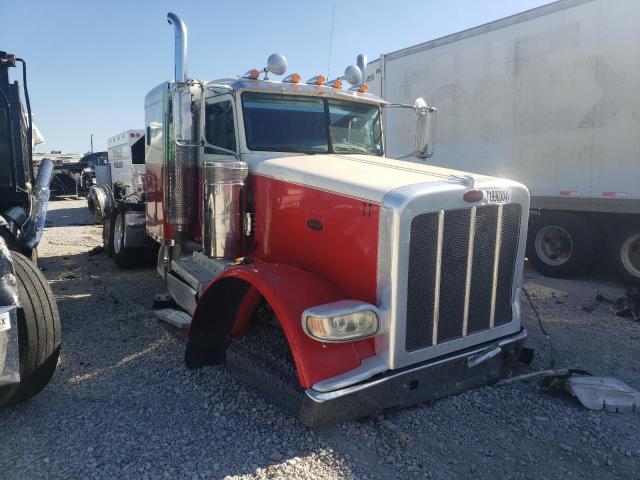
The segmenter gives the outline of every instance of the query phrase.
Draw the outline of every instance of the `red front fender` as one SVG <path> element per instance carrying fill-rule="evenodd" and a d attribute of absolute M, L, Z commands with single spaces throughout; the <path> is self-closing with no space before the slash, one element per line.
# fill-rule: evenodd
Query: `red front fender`
<path fill-rule="evenodd" d="M 261 296 L 269 303 L 280 323 L 290 347 L 301 386 L 307 389 L 319 381 L 348 371 L 359 366 L 362 359 L 375 355 L 375 344 L 372 338 L 349 343 L 325 344 L 311 339 L 303 332 L 301 322 L 302 311 L 310 307 L 344 299 L 344 295 L 335 287 L 317 275 L 294 266 L 280 264 L 256 263 L 251 265 L 240 265 L 227 270 L 217 277 L 202 294 L 193 316 L 189 342 L 185 358 L 188 366 L 193 367 L 224 362 L 224 352 L 234 337 L 243 335 L 246 323 Z"/>

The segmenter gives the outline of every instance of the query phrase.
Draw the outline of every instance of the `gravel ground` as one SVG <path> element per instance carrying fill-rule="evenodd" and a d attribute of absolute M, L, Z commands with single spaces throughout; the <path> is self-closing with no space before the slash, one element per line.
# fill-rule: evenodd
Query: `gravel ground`
<path fill-rule="evenodd" d="M 40 248 L 40 265 L 56 293 L 63 324 L 63 344 L 60 365 L 49 387 L 29 402 L 0 412 L 0 477 L 5 478 L 373 478 L 472 478 L 521 479 L 592 478 L 637 479 L 640 471 L 640 415 L 591 412 L 565 397 L 540 392 L 535 381 L 477 389 L 461 395 L 361 422 L 348 423 L 315 433 L 264 400 L 260 394 L 244 384 L 225 368 L 212 367 L 190 372 L 183 365 L 184 341 L 162 328 L 150 311 L 153 294 L 164 290 L 153 269 L 119 271 L 104 254 L 88 255 L 89 250 L 101 244 L 101 228 L 93 225 L 82 199 L 51 202 L 46 234 Z M 527 269 L 526 284 L 560 355 L 559 365 L 584 368 L 594 374 L 614 376 L 640 390 L 640 325 L 613 315 L 609 305 L 593 302 L 597 291 L 613 299 L 623 292 L 604 272 L 576 281 L 546 279 Z M 537 349 L 533 365 L 518 369 L 519 374 L 550 366 L 549 346 L 538 328 L 530 306 L 522 304 L 529 335 L 528 346 Z"/>

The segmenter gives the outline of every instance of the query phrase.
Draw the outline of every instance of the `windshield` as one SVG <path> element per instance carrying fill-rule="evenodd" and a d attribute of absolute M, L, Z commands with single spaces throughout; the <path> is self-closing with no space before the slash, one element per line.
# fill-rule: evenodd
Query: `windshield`
<path fill-rule="evenodd" d="M 382 155 L 380 115 L 379 108 L 375 105 L 324 98 L 245 92 L 242 96 L 246 139 L 248 149 L 256 151 L 272 151 L 313 153 L 360 153 L 376 155 Z"/>

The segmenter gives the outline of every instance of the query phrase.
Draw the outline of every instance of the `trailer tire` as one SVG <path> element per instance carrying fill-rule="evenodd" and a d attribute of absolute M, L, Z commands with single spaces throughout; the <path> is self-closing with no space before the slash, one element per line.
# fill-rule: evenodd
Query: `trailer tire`
<path fill-rule="evenodd" d="M 632 224 L 622 228 L 616 234 L 613 239 L 611 253 L 611 260 L 615 270 L 621 281 L 627 285 L 640 286 L 640 224 Z"/>
<path fill-rule="evenodd" d="M 127 247 L 124 245 L 125 239 L 125 210 L 119 207 L 111 218 L 113 223 L 111 228 L 112 248 L 112 253 L 115 263 L 122 268 L 130 268 L 138 264 L 140 257 L 140 249 Z"/>
<path fill-rule="evenodd" d="M 18 333 L 21 381 L 17 384 L 0 387 L 0 407 L 17 404 L 26 400 L 41 391 L 48 383 L 53 375 L 57 365 L 60 348 L 61 331 L 59 315 L 54 296 L 46 280 L 40 271 L 28 258 L 17 252 L 12 252 L 12 258 L 19 291 L 19 297 L 21 306 L 18 310 Z"/>
<path fill-rule="evenodd" d="M 529 227 L 527 245 L 527 257 L 534 268 L 543 275 L 558 278 L 570 277 L 586 273 L 593 267 L 597 259 L 596 238 L 589 222 L 581 216 L 572 213 L 560 212 L 543 213 L 532 221 Z"/>

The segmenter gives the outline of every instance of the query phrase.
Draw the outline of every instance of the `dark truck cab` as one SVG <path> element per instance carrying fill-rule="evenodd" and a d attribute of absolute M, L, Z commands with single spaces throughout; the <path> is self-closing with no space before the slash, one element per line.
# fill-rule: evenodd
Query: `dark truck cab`
<path fill-rule="evenodd" d="M 26 63 L 13 55 L 0 51 L 0 407 L 19 403 L 34 395 L 44 388 L 54 373 L 58 360 L 60 344 L 60 321 L 55 299 L 45 278 L 37 267 L 37 246 L 43 234 L 49 195 L 49 186 L 53 164 L 49 159 L 42 162 L 36 177 L 32 154 L 32 123 L 28 92 L 26 86 Z M 14 67 L 22 62 L 23 93 L 27 109 L 23 109 L 19 82 L 9 81 L 9 69 Z"/>

